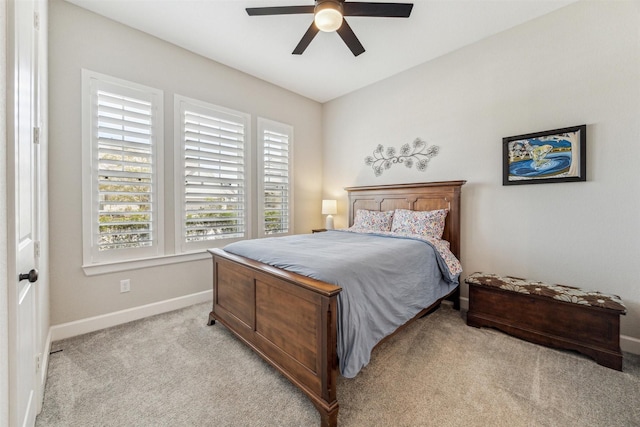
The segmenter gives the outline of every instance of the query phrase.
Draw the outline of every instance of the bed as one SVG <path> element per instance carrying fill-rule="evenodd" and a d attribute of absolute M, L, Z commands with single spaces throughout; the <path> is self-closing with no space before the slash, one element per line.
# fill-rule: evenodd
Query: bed
<path fill-rule="evenodd" d="M 341 286 L 283 269 L 220 249 L 210 249 L 213 260 L 213 308 L 209 316 L 209 325 L 220 322 L 307 395 L 319 412 L 322 426 L 336 426 L 339 406 L 336 396 L 336 382 L 340 367 L 338 359 L 338 321 Z M 448 210 L 442 237 L 448 242 L 451 253 L 460 259 L 460 199 L 461 187 L 465 181 L 359 187 L 346 188 L 349 204 L 349 226 L 353 224 L 357 210 L 388 211 L 399 209 L 418 211 Z M 459 286 L 455 286 L 416 313 L 410 320 L 397 328 L 396 332 L 409 323 L 437 307 L 444 298 L 450 298 L 458 309 Z"/>

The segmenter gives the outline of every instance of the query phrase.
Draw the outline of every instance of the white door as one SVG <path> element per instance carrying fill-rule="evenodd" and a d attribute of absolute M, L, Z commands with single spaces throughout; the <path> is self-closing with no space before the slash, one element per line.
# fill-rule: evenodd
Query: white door
<path fill-rule="evenodd" d="M 39 367 L 36 340 L 37 327 L 36 316 L 36 293 L 34 288 L 37 284 L 36 256 L 37 234 L 37 180 L 36 162 L 38 151 L 36 137 L 38 132 L 37 49 L 37 22 L 35 2 L 31 0 L 15 0 L 9 2 L 8 24 L 13 27 L 10 51 L 13 57 L 8 61 L 9 75 L 14 78 L 9 98 L 12 105 L 8 105 L 8 121 L 9 132 L 7 156 L 9 173 L 8 180 L 8 251 L 15 254 L 15 264 L 8 267 L 8 271 L 14 274 L 13 280 L 9 277 L 8 285 L 13 288 L 9 290 L 10 315 L 9 319 L 10 361 L 10 421 L 13 426 L 34 426 L 37 407 L 37 371 Z"/>

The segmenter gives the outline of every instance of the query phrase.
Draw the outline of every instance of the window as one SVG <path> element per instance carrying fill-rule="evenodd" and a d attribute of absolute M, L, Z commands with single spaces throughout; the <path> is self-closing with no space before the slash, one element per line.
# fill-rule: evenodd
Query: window
<path fill-rule="evenodd" d="M 291 222 L 293 209 L 292 202 L 293 198 L 292 189 L 292 160 L 293 130 L 291 126 L 262 118 L 258 118 L 258 165 L 260 173 L 259 178 L 259 236 L 265 236 L 292 233 L 293 226 Z"/>
<path fill-rule="evenodd" d="M 163 130 L 162 91 L 89 71 L 83 69 L 83 193 L 84 265 L 153 256 L 162 254 L 163 237 L 162 210 L 163 186 L 158 177 L 162 175 L 162 158 Z"/>
<path fill-rule="evenodd" d="M 176 252 L 182 252 L 221 245 L 250 236 L 249 196 L 248 185 L 250 181 L 247 137 L 249 133 L 250 115 L 179 96 L 175 97 L 176 139 L 176 201 L 178 224 L 176 224 Z"/>
<path fill-rule="evenodd" d="M 178 95 L 174 99 L 174 148 L 166 161 L 173 163 L 173 174 L 165 177 L 163 153 L 163 91 L 82 69 L 83 135 L 83 265 L 86 275 L 100 274 L 168 263 L 203 259 L 205 248 L 220 247 L 237 240 L 292 233 L 292 190 L 293 127 L 263 118 L 257 118 L 257 136 L 252 143 L 251 115 Z M 164 225 L 165 209 L 174 210 L 167 215 L 176 225 Z M 175 228 L 175 234 L 165 241 L 164 232 Z"/>

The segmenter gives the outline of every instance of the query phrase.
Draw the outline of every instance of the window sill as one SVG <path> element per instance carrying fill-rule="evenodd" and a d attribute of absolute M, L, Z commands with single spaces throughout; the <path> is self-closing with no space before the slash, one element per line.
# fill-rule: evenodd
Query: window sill
<path fill-rule="evenodd" d="M 86 276 L 94 276 L 117 272 L 145 268 L 187 262 L 210 259 L 211 255 L 205 250 L 201 251 L 188 253 L 167 255 L 149 258 L 129 260 L 89 265 L 83 265 L 82 267 Z"/>

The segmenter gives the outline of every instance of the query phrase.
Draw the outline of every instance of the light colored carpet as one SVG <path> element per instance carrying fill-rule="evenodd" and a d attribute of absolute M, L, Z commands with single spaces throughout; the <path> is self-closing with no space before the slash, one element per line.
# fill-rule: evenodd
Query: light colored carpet
<path fill-rule="evenodd" d="M 415 323 L 376 349 L 369 365 L 354 379 L 338 378 L 339 426 L 640 426 L 640 356 L 624 353 L 624 372 L 618 372 L 598 365 L 592 360 L 572 352 L 557 351 L 520 340 L 491 329 L 467 327 L 459 312 L 444 304 L 441 309 Z M 320 419 L 314 407 L 303 394 L 220 325 L 206 326 L 209 304 L 199 304 L 188 308 L 54 343 L 50 360 L 43 412 L 37 417 L 36 426 L 316 426 Z"/>

